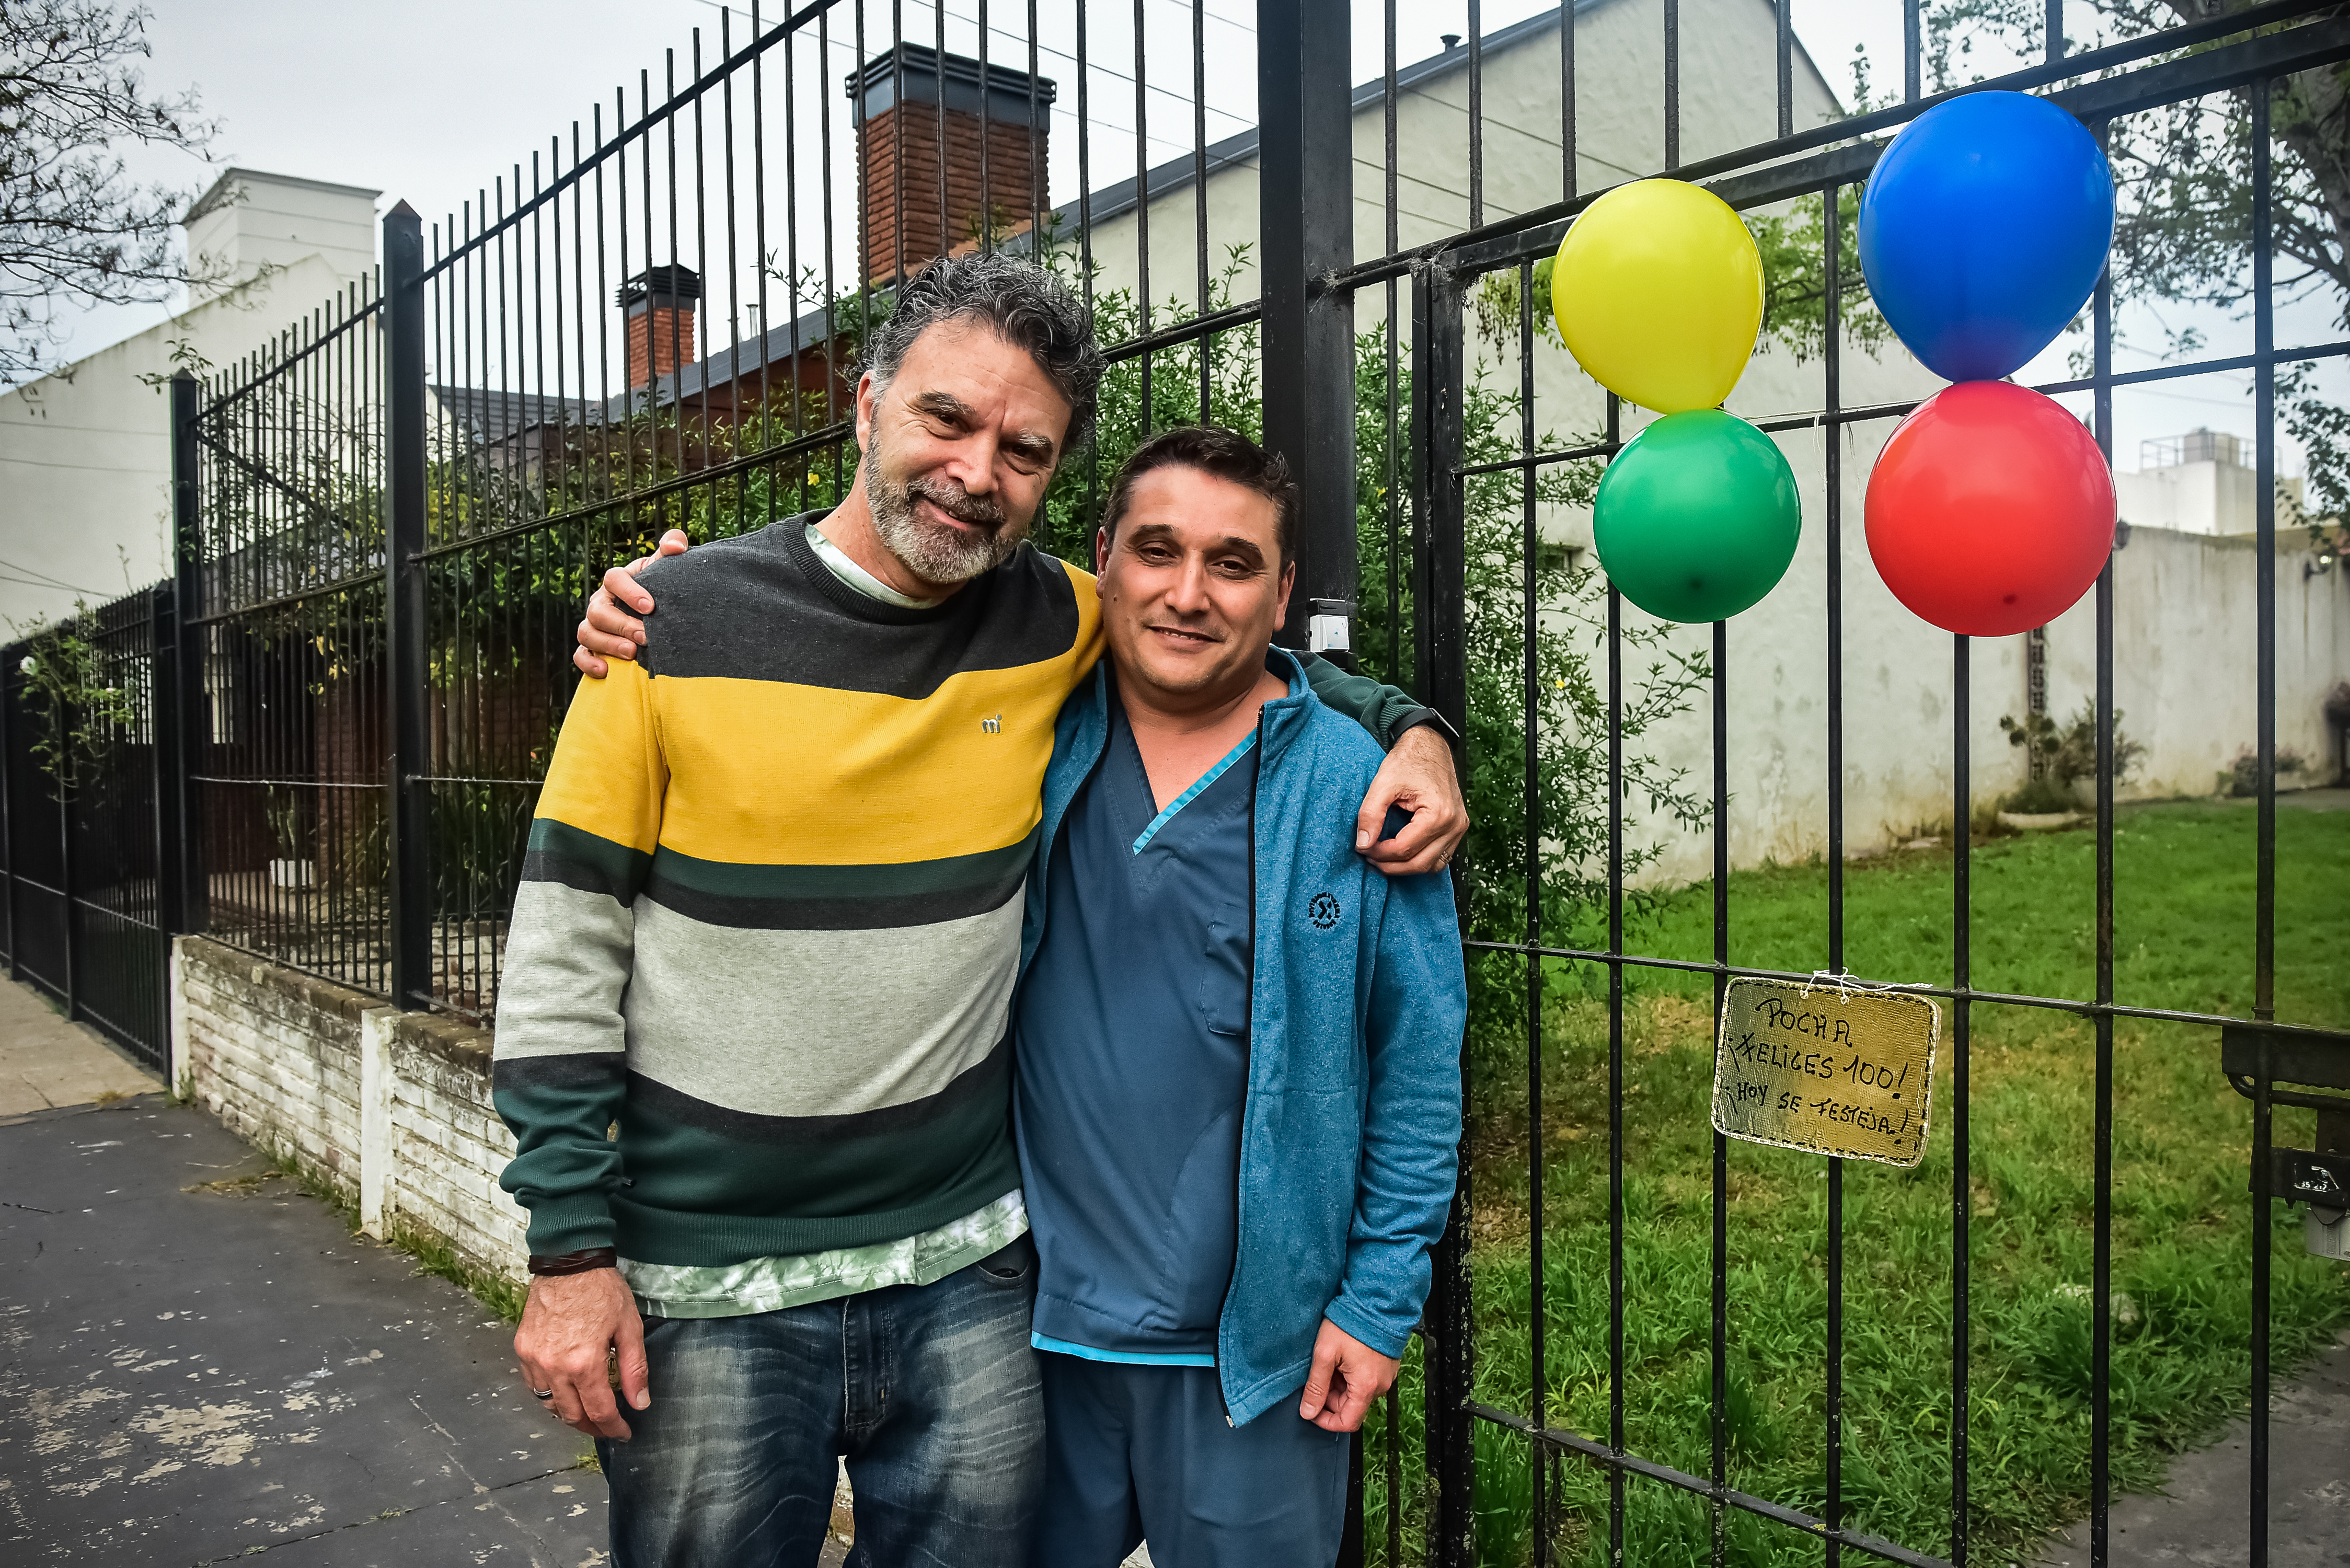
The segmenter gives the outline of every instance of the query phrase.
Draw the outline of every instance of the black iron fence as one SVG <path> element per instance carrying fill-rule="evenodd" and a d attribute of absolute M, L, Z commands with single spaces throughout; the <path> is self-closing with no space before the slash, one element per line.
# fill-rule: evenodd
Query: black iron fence
<path fill-rule="evenodd" d="M 1946 999 L 1950 1060 L 1946 1297 L 1937 1325 L 1907 1334 L 1847 1316 L 1855 1206 L 1886 1202 L 1885 1172 L 1817 1158 L 1824 1202 L 1794 1250 L 1797 1269 L 1825 1276 L 1817 1337 L 1817 1475 L 1794 1494 L 1754 1495 L 1739 1478 L 1760 1468 L 1740 1331 L 1758 1262 L 1785 1256 L 1787 1238 L 1740 1233 L 1739 1193 L 1765 1180 L 1767 1155 L 1711 1134 L 1711 1165 L 1670 1170 L 1627 1138 L 1627 1096 L 1659 1086 L 1630 1044 L 1629 992 L 1639 975 L 1710 976 L 1716 1016 L 1733 977 L 1814 978 L 1735 961 L 1731 716 L 1739 696 L 1736 627 L 1715 623 L 1705 661 L 1713 718 L 1709 799 L 1700 804 L 1712 837 L 1711 955 L 1642 949 L 1631 936 L 1630 797 L 1655 790 L 1627 756 L 1633 692 L 1651 647 L 1612 587 L 1595 605 L 1604 720 L 1599 909 L 1542 849 L 1551 789 L 1541 739 L 1563 716 L 1540 652 L 1565 605 L 1539 566 L 1542 480 L 1612 456 L 1627 443 L 1630 413 L 1608 395 L 1593 437 L 1545 449 L 1536 434 L 1536 269 L 1601 190 L 1578 189 L 1571 151 L 1556 202 L 1339 276 L 1359 286 L 1409 268 L 1412 279 L 1421 659 L 1431 701 L 1470 725 L 1480 678 L 1512 680 L 1522 755 L 1487 755 L 1523 784 L 1514 857 L 1470 869 L 1492 902 L 1470 932 L 1471 952 L 1514 986 L 1521 1095 L 1513 1158 L 1493 1159 L 1464 1145 L 1464 1178 L 1430 1310 L 1429 1466 L 1438 1478 L 1430 1552 L 1448 1563 L 1491 1560 L 1496 1520 L 1476 1490 L 1510 1470 L 1525 1500 L 1512 1549 L 1538 1563 L 1555 1559 L 1773 1561 L 1793 1546 L 1918 1565 L 1981 1561 L 1974 1537 L 1987 1509 L 1971 1440 L 1986 1405 L 1970 1379 L 1988 1319 L 1970 1293 L 1984 1167 L 1969 1115 L 1974 1036 L 2006 1009 L 2048 1010 L 2088 1022 L 2095 1064 L 2087 1127 L 2085 1331 L 2078 1352 L 2090 1562 L 2111 1561 L 2115 1427 L 2137 1416 L 2114 1370 L 2118 1315 L 2115 1180 L 2116 1141 L 2140 1136 L 2116 1099 L 2116 1021 L 2195 1024 L 2215 1075 L 2222 1059 L 2256 1111 L 2245 1131 L 2254 1180 L 2241 1245 L 2250 1259 L 2250 1486 L 2241 1502 L 2246 1561 L 2268 1561 L 2271 1268 L 2301 1240 L 2278 1231 L 2269 1116 L 2277 1096 L 2341 1119 L 2345 1101 L 2273 1088 L 2276 1078 L 2350 1088 L 2350 1037 L 2277 1025 L 2276 709 L 2277 379 L 2287 369 L 2350 353 L 2338 339 L 2279 349 L 2273 327 L 2275 95 L 2299 71 L 2332 71 L 2350 50 L 2350 34 L 2331 9 L 2281 3 L 2068 54 L 2061 5 L 2046 6 L 2043 58 L 1978 87 L 2041 91 L 2106 140 L 2126 118 L 2210 98 L 2244 105 L 2249 170 L 2239 222 L 2250 354 L 2182 354 L 2158 369 L 2116 372 L 2113 278 L 2101 281 L 2090 308 L 2087 372 L 2039 389 L 2090 395 L 2092 428 L 2111 457 L 2115 389 L 2233 369 L 2251 372 L 2255 397 L 2258 634 L 2241 654 L 2257 671 L 2259 794 L 2244 1012 L 2187 1011 L 2116 988 L 2115 603 L 2110 563 L 2095 586 L 2094 990 L 2062 998 L 1981 986 L 1970 959 L 1977 914 L 1970 826 L 1983 801 L 1971 764 L 1970 639 L 1950 645 L 1950 971 L 1911 990 Z M 1820 971 L 1844 972 L 1855 943 L 1846 903 L 1847 462 L 1857 472 L 1912 400 L 1851 407 L 1839 390 L 1847 336 L 1850 201 L 1894 131 L 1947 96 L 1922 90 L 1918 5 L 1908 5 L 1901 102 L 1804 130 L 1794 123 L 1788 6 L 1777 5 L 1777 139 L 1698 160 L 1680 157 L 1679 7 L 1663 9 L 1662 174 L 1702 182 L 1742 212 L 1805 202 L 1817 217 L 1818 403 L 1749 416 L 1765 431 L 1821 431 L 1824 567 L 1825 814 L 1815 954 Z M 1544 1016 L 1565 992 L 1604 998 L 1605 1193 L 1598 1246 L 1573 1255 L 1605 1278 L 1562 1277 L 1544 1251 L 1567 1241 L 1544 1210 L 1561 1167 L 1543 1125 L 1567 1066 Z M 1710 1289 L 1702 1301 L 1666 1287 L 1656 1268 L 1654 1183 L 1697 1184 L 1711 1212 Z M 1514 452 L 1479 448 L 1462 420 L 1480 381 L 1471 338 L 1498 276 L 1513 316 L 1499 372 L 1519 386 Z M 1938 1338 L 1948 1380 L 1939 1409 L 1889 1413 L 1847 1407 L 1846 1379 L 1854 1355 L 1933 1355 Z M 1707 1348 L 1698 1431 L 1635 1430 L 1627 1409 L 1675 1340 Z M 1939 1524 L 1892 1541 L 1868 1522 L 1908 1513 L 1884 1478 L 1924 1432 L 1948 1485 Z M 1578 1428 L 1550 1359 L 1604 1324 L 1602 1426 Z M 1517 585 L 1514 671 L 1490 664 L 1513 608 L 1480 603 L 1463 582 L 1497 541 Z M 1471 1219 L 1481 1199 L 1525 1227 L 1521 1271 L 1481 1267 Z M 1493 532 L 1497 477 L 1521 504 L 1521 541 Z M 1565 53 L 1560 141 L 1573 149 L 1576 61 Z M 1596 1467 L 1604 1497 L 1568 1484 L 1564 1463 Z M 1677 1534 L 1676 1491 L 1704 1511 Z M 1648 1189 L 1646 1216 L 1628 1204 L 1634 1185 Z"/>
<path fill-rule="evenodd" d="M 2112 573 L 2096 589 L 2094 983 L 2072 997 L 1978 987 L 1973 964 L 1971 647 L 1950 649 L 1950 967 L 1923 988 L 1949 1007 L 1949 1199 L 1934 1237 L 1949 1282 L 1927 1336 L 1948 1363 L 1947 1402 L 1898 1440 L 1938 1479 L 1932 1525 L 1885 1534 L 1891 1485 L 1852 1448 L 1891 1440 L 1846 1408 L 1849 1215 L 1878 1200 L 1877 1177 L 1818 1158 L 1819 1222 L 1789 1268 L 1818 1272 L 1816 1478 L 1789 1487 L 1747 1480 L 1739 1206 L 1749 1156 L 1714 1134 L 1708 1164 L 1667 1171 L 1627 1133 L 1645 1070 L 1630 1044 L 1642 975 L 1711 982 L 1783 971 L 1741 961 L 1731 868 L 1759 857 L 1731 836 L 1740 629 L 1720 624 L 1655 686 L 1664 640 L 1577 563 L 1560 530 L 1637 418 L 1586 384 L 1570 408 L 1539 329 L 1546 257 L 1577 213 L 1634 166 L 1705 183 L 1742 213 L 1814 214 L 1794 259 L 1816 300 L 1816 397 L 1754 422 L 1819 445 L 1825 682 L 1804 701 L 1825 732 L 1818 968 L 1846 967 L 1846 489 L 1905 402 L 1846 403 L 1850 200 L 1890 134 L 1929 106 L 1920 5 L 1906 3 L 1900 100 L 1846 117 L 1801 72 L 1786 0 L 1763 23 L 1771 89 L 1683 134 L 1683 0 L 1663 0 L 1658 76 L 1577 52 L 1594 7 L 1565 5 L 1489 33 L 1472 0 L 1466 36 L 1418 61 L 1391 0 L 1378 11 L 1383 68 L 1357 84 L 1345 0 L 1263 0 L 1247 18 L 1180 3 L 912 8 L 819 0 L 777 19 L 738 12 L 435 222 L 400 205 L 385 219 L 381 283 L 349 291 L 247 362 L 174 386 L 178 580 L 78 622 L 112 696 L 86 780 L 43 773 L 29 736 L 93 732 L 11 653 L 6 682 L 7 949 L 12 965 L 150 1054 L 161 1050 L 161 932 L 192 929 L 408 1005 L 494 1020 L 503 932 L 538 785 L 572 686 L 572 630 L 598 574 L 676 525 L 704 540 L 832 503 L 855 472 L 847 405 L 861 337 L 910 267 L 947 248 L 1002 248 L 1065 271 L 1091 298 L 1112 363 L 1098 441 L 1058 474 L 1036 528 L 1039 544 L 1083 561 L 1104 479 L 1153 426 L 1205 417 L 1259 431 L 1305 475 L 1306 514 L 1291 640 L 1337 649 L 1419 691 L 1456 722 L 1479 821 L 1461 877 L 1478 1007 L 1471 1051 L 1508 1056 L 1507 1073 L 1473 1070 L 1463 1179 L 1420 1338 L 1368 1432 L 1347 1561 L 1777 1560 L 1813 1551 L 1922 1564 L 1976 1560 L 1977 1473 L 1970 1054 L 1984 1016 L 2025 1008 L 2086 1020 L 2094 1055 L 2084 1379 L 2092 1560 L 2107 1560 L 2113 1425 L 2115 1021 L 2239 1030 L 2231 1070 L 2258 1102 L 2245 1147 L 2265 1170 L 2272 1105 L 2299 1103 L 2275 1043 L 2275 389 L 2280 374 L 2350 352 L 2341 341 L 2279 348 L 2272 327 L 2272 84 L 2350 58 L 2350 30 L 2325 5 L 2282 0 L 2069 53 L 2053 5 L 2039 57 L 1987 85 L 2043 92 L 2102 135 L 2127 117 L 2213 98 L 2247 105 L 2250 350 L 2116 372 L 2111 285 L 2096 295 L 2080 393 L 2110 451 L 2115 389 L 2239 369 L 2257 389 L 2259 778 L 2249 1007 L 2193 1012 L 2118 994 L 2116 964 Z M 1644 849 L 1627 816 L 1634 790 L 1711 843 L 1711 952 L 1641 951 Z M 1602 1009 L 1595 1094 L 1607 1196 L 1575 1189 L 1544 1118 L 1561 1091 L 1556 1016 L 1569 996 Z M 1709 1210 L 1708 1284 L 1699 1296 L 1648 1293 L 1645 1193 L 1662 1181 Z M 2253 1562 L 2264 1561 L 2270 1218 L 2269 1188 L 2250 1205 Z M 1694 1446 L 1630 1416 L 1657 1336 L 1704 1346 Z M 1711 762 L 1690 791 L 1651 768 L 1643 732 L 1676 695 L 1711 703 Z M 1487 104 L 1505 52 L 1536 46 L 1555 86 L 1555 121 Z M 1653 119 L 1655 156 L 1581 120 L 1594 79 Z M 1685 1503 L 1699 1521 L 1675 1546 L 1653 1526 Z M 1574 1202 L 1598 1217 L 1571 1235 L 1555 1212 Z"/>
<path fill-rule="evenodd" d="M 177 774 L 170 692 L 175 660 L 175 609 L 168 585 L 130 594 L 0 650 L 0 932 L 12 978 L 28 981 L 57 1001 L 66 1015 L 93 1027 L 159 1071 L 169 1055 L 164 981 L 170 927 L 162 913 L 172 900 L 166 819 L 170 780 Z"/>

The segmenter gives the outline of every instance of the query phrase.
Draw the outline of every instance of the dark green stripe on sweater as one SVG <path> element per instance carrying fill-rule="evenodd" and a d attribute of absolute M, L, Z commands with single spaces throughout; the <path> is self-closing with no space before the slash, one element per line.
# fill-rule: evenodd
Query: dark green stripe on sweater
<path fill-rule="evenodd" d="M 999 909 L 1020 890 L 1033 854 L 1034 833 L 1015 845 L 977 854 L 894 865 L 785 866 L 717 862 L 697 858 L 663 846 L 654 855 L 645 893 L 657 902 L 681 914 L 712 924 L 762 929 L 877 929 L 931 924 L 966 918 Z"/>

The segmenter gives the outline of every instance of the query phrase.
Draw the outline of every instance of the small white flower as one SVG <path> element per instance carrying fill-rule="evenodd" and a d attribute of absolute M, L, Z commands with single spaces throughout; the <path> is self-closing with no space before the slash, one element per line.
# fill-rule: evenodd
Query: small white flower
<path fill-rule="evenodd" d="M 37 659 L 33 655 L 26 655 L 21 661 L 20 669 L 23 673 L 29 675 L 35 673 L 37 666 Z"/>

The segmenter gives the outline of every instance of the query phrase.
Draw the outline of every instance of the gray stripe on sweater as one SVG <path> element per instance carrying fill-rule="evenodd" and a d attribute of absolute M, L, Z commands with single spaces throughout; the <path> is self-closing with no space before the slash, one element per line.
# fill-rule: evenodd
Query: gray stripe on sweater
<path fill-rule="evenodd" d="M 914 927 L 852 930 L 754 929 L 708 924 L 639 898 L 634 911 L 633 973 L 623 1002 L 630 1070 L 701 1101 L 755 1116 L 843 1116 L 912 1103 L 937 1094 L 989 1055 L 1007 1027 L 1025 899 L 1016 894 L 996 909 L 964 919 Z M 549 952 L 533 966 L 534 981 L 570 985 L 568 996 L 533 993 L 502 1000 L 500 1056 L 550 1054 L 603 1048 L 582 1031 L 597 1002 L 583 984 L 591 968 Z M 612 900 L 553 883 L 526 883 L 517 902 L 516 928 L 564 931 L 579 949 L 611 929 Z M 511 1012 L 520 1027 L 510 1048 L 503 1016 Z"/>
<path fill-rule="evenodd" d="M 848 1115 L 928 1098 L 983 1061 L 1005 1034 L 1025 900 L 1016 895 L 987 913 L 929 925 L 878 929 L 749 929 L 703 923 L 640 898 L 637 906 L 636 970 L 626 1001 L 631 1070 L 712 1105 L 758 1115 L 789 1116 Z"/>
<path fill-rule="evenodd" d="M 628 953 L 638 926 L 635 912 L 604 893 L 586 891 L 552 881 L 525 880 L 518 889 L 504 953 L 494 1046 L 495 1058 L 623 1051 L 626 1045 L 620 1012 L 629 968 Z"/>

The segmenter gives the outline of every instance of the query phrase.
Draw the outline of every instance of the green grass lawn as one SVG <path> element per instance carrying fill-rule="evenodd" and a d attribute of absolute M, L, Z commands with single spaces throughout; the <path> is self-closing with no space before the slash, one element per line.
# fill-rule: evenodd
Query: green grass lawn
<path fill-rule="evenodd" d="M 2088 1485 L 2095 1037 L 2088 1023 L 2050 1010 L 1977 1004 L 1971 1030 L 1970 1528 L 1976 1551 L 2017 1548 L 2086 1512 Z M 2220 1076 L 2214 1029 L 2121 1021 L 2115 1029 L 2114 1258 L 2113 1465 L 2120 1490 L 2156 1486 L 2171 1454 L 2208 1438 L 2248 1404 L 2250 1304 L 2249 1106 Z M 1928 1156 L 1915 1171 L 1850 1162 L 1845 1169 L 1845 1500 L 1857 1527 L 1939 1555 L 1950 1551 L 1952 1143 L 1948 1017 Z M 1635 970 L 1626 1047 L 1627 1445 L 1640 1454 L 1701 1476 L 1711 1465 L 1711 981 Z M 1729 1152 L 1729 1477 L 1733 1487 L 1817 1513 L 1825 1500 L 1825 1160 L 1735 1142 Z M 1607 1012 L 1563 965 L 1544 1009 L 1544 1159 L 1547 1420 L 1604 1438 L 1607 1430 Z M 2252 811 L 2235 804 L 2179 803 L 2126 808 L 2116 843 L 2117 998 L 2126 1003 L 2246 1014 L 2252 1000 Z M 1974 984 L 2013 993 L 2084 998 L 2094 987 L 2094 835 L 2070 832 L 1981 844 L 1974 849 Z M 1472 1253 L 1479 1397 L 1521 1413 L 1531 1407 L 1526 1088 L 1522 1059 L 1485 1066 L 1472 1109 Z M 2350 901 L 2350 814 L 2279 813 L 2276 1015 L 2286 1022 L 2350 1026 L 2350 971 L 2340 948 Z M 1951 854 L 1943 848 L 1852 865 L 1846 874 L 1846 964 L 1874 981 L 1949 981 Z M 1815 865 L 1742 872 L 1731 879 L 1731 960 L 1740 964 L 1804 971 L 1825 965 L 1826 868 Z M 2271 1339 L 2281 1376 L 2350 1321 L 2350 1268 L 2305 1255 L 2297 1215 L 2275 1206 Z M 1532 1552 L 1532 1472 L 1526 1442 L 1489 1424 L 1478 1432 L 1480 1560 L 1514 1565 Z M 1627 1560 L 1647 1565 L 1711 1561 L 1711 1511 L 1687 1493 L 1638 1480 L 1628 1486 Z M 1601 1561 L 1608 1535 L 1606 1477 L 1572 1459 L 1554 1470 L 1558 1556 Z M 1710 959 L 1712 891 L 1701 886 L 1666 898 L 1635 950 Z M 1793 1532 L 1733 1513 L 1730 1556 L 1741 1564 L 1817 1562 L 1820 1550 Z M 1373 1463 L 1370 1540 L 1384 1559 L 1385 1487 Z M 2309 1146 L 2311 1114 L 2282 1111 L 2277 1139 Z M 1417 1366 L 1404 1380 L 1405 1431 L 1419 1431 Z M 1419 1495 L 1414 1451 L 1404 1496 Z"/>

